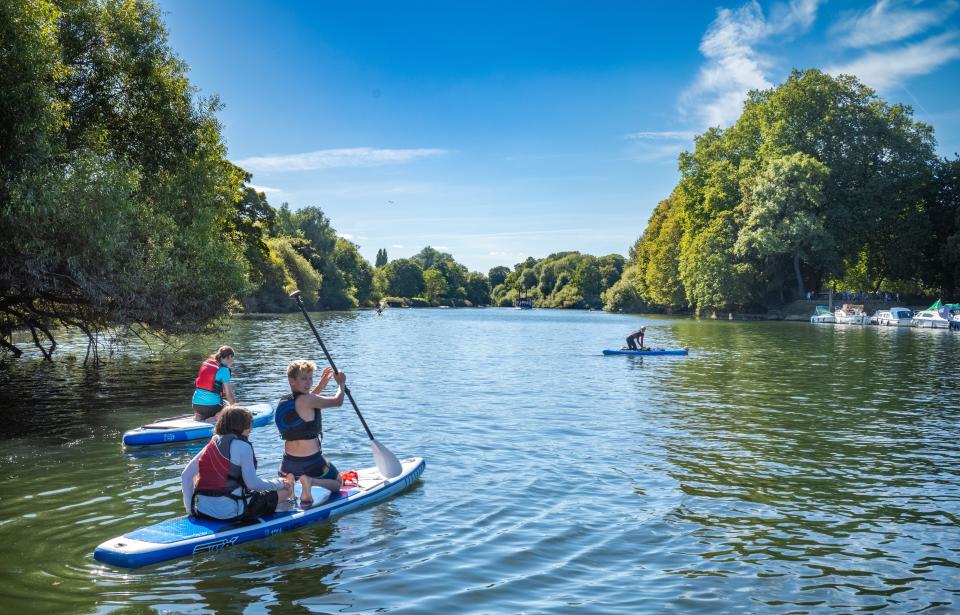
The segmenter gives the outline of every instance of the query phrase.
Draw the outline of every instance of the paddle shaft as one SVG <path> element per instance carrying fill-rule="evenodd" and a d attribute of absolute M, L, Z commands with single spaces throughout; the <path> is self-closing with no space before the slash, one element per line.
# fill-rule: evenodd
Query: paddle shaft
<path fill-rule="evenodd" d="M 306 319 L 325 355 L 327 360 L 336 375 L 339 372 L 331 355 L 326 347 L 306 309 L 300 296 L 297 292 L 293 297 Z M 348 387 L 344 385 L 344 390 L 363 426 L 370 440 L 375 439 L 360 411 Z"/>

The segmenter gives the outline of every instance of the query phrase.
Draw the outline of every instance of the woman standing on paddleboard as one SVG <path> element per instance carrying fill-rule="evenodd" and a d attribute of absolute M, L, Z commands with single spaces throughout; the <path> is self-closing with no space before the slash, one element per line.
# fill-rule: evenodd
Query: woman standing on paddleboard
<path fill-rule="evenodd" d="M 287 371 L 291 394 L 283 398 L 276 409 L 275 420 L 281 436 L 284 440 L 284 453 L 280 470 L 281 475 L 292 474 L 295 480 L 300 480 L 302 488 L 300 503 L 303 508 L 313 503 L 311 486 L 318 486 L 332 493 L 340 489 L 342 482 L 337 468 L 325 458 L 322 452 L 322 424 L 321 411 L 326 408 L 342 406 L 344 395 L 345 374 L 341 371 L 335 375 L 332 369 L 324 368 L 317 385 L 311 389 L 316 366 L 312 361 L 298 360 L 289 363 Z M 318 396 L 333 377 L 339 386 L 334 397 Z"/>
<path fill-rule="evenodd" d="M 214 421 L 224 406 L 224 400 L 231 405 L 236 403 L 231 384 L 231 369 L 235 359 L 235 350 L 229 346 L 221 346 L 216 353 L 207 359 L 201 364 L 196 381 L 196 387 L 192 401 L 194 413 L 194 419 L 198 421 Z"/>

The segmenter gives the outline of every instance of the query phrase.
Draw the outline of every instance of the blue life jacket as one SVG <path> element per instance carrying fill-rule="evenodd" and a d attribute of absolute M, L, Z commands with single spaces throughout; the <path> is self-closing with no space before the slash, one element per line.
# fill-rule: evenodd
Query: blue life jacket
<path fill-rule="evenodd" d="M 296 399 L 303 393 L 293 393 L 282 398 L 278 405 L 274 416 L 281 438 L 286 441 L 297 440 L 308 440 L 317 439 L 322 443 L 322 418 L 319 409 L 315 410 L 315 418 L 310 421 L 304 421 L 296 411 Z"/>

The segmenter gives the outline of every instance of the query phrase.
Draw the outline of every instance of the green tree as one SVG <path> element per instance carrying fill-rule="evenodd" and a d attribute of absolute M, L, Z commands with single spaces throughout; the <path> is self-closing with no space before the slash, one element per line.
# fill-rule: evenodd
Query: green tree
<path fill-rule="evenodd" d="M 510 273 L 510 268 L 503 266 L 498 266 L 489 270 L 488 274 L 489 282 L 492 289 L 503 284 L 506 278 Z"/>
<path fill-rule="evenodd" d="M 284 274 L 283 300 L 294 290 L 299 289 L 305 306 L 309 309 L 317 309 L 320 290 L 322 285 L 322 278 L 306 259 L 295 249 L 290 238 L 281 237 L 268 239 L 267 243 L 271 253 L 282 265 Z"/>
<path fill-rule="evenodd" d="M 356 302 L 360 305 L 371 305 L 373 293 L 373 269 L 367 261 L 361 256 L 357 245 L 343 238 L 338 238 L 334 250 L 334 263 L 336 267 L 344 276 L 349 286 L 348 297 L 354 297 Z"/>
<path fill-rule="evenodd" d="M 830 172 L 825 165 L 805 154 L 798 152 L 771 161 L 754 185 L 746 202 L 749 213 L 734 246 L 734 254 L 754 257 L 761 261 L 786 257 L 790 258 L 796 283 L 796 298 L 804 296 L 803 279 L 800 266 L 801 258 L 816 259 L 824 252 L 833 248 L 834 241 L 823 220 L 823 185 Z"/>
<path fill-rule="evenodd" d="M 680 274 L 686 291 L 698 313 L 705 309 L 719 309 L 750 305 L 753 301 L 750 290 L 755 274 L 748 264 L 730 258 L 736 238 L 736 226 L 732 212 L 724 212 L 714 217 L 710 225 L 700 233 L 687 237 L 681 253 Z"/>
<path fill-rule="evenodd" d="M 378 250 L 375 262 L 375 267 L 379 268 L 387 264 L 388 260 L 387 252 L 385 248 L 382 248 Z"/>
<path fill-rule="evenodd" d="M 0 84 L 6 101 L 0 116 L 0 233 L 18 240 L 5 242 L 0 249 L 0 331 L 3 347 L 18 355 L 11 333 L 23 327 L 33 332 L 36 343 L 49 359 L 55 346 L 54 325 L 75 326 L 87 334 L 94 359 L 100 331 L 175 334 L 206 330 L 247 287 L 242 249 L 223 237 L 223 226 L 238 219 L 237 201 L 242 198 L 245 173 L 228 162 L 215 115 L 219 102 L 195 100 L 184 66 L 169 47 L 158 9 L 149 2 L 11 0 L 0 4 L 0 32 L 4 38 L 0 58 Z"/>
<path fill-rule="evenodd" d="M 385 271 L 387 286 L 387 294 L 394 296 L 412 298 L 420 295 L 424 288 L 424 278 L 423 271 L 419 264 L 410 259 L 395 259 L 387 264 L 383 269 Z"/>
<path fill-rule="evenodd" d="M 936 234 L 936 172 L 932 129 L 912 120 L 910 107 L 885 102 L 851 76 L 834 77 L 812 70 L 795 72 L 779 87 L 750 93 L 738 122 L 726 129 L 712 128 L 696 138 L 694 150 L 680 155 L 681 180 L 669 198 L 657 206 L 645 232 L 633 247 L 628 268 L 636 271 L 629 276 L 642 302 L 672 309 L 688 302 L 699 309 L 770 304 L 807 287 L 816 289 L 827 279 L 842 279 L 847 268 L 859 270 L 877 285 L 929 276 L 931 259 L 903 258 L 904 254 L 931 254 L 926 248 Z"/>
<path fill-rule="evenodd" d="M 423 274 L 424 290 L 424 297 L 429 301 L 433 302 L 445 299 L 448 288 L 446 280 L 442 272 L 435 268 L 427 269 Z"/>
<path fill-rule="evenodd" d="M 490 293 L 491 289 L 487 277 L 483 274 L 479 272 L 469 272 L 467 276 L 466 285 L 466 298 L 473 306 L 488 305 L 491 300 Z"/>

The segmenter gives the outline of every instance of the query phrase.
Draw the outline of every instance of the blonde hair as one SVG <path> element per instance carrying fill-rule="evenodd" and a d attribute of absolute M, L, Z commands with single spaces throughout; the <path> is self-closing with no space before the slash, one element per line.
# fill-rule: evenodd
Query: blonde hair
<path fill-rule="evenodd" d="M 298 378 L 303 373 L 314 374 L 317 370 L 317 366 L 313 361 L 305 360 L 295 360 L 288 363 L 287 374 L 288 378 L 293 379 Z"/>

